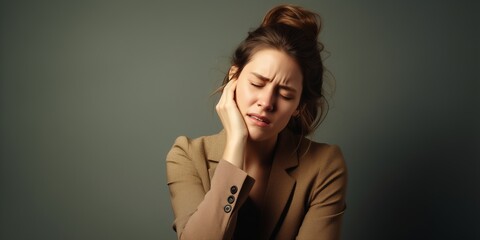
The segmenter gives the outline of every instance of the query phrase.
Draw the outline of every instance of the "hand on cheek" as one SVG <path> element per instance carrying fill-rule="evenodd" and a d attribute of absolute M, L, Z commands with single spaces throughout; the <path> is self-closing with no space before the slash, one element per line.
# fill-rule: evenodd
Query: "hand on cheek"
<path fill-rule="evenodd" d="M 223 159 L 228 161 L 240 168 L 243 168 L 243 159 L 246 142 L 248 138 L 248 129 L 235 101 L 235 92 L 238 81 L 234 79 L 229 81 L 223 90 L 222 95 L 216 106 L 216 110 L 219 117 L 226 132 L 227 138 L 227 142 L 223 157 Z"/>

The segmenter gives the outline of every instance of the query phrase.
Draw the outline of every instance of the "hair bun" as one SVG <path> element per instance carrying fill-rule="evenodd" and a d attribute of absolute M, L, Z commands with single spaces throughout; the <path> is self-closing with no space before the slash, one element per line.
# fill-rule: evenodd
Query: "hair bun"
<path fill-rule="evenodd" d="M 261 27 L 266 27 L 278 24 L 282 24 L 286 25 L 303 30 L 304 32 L 317 38 L 321 28 L 320 20 L 318 15 L 301 7 L 293 5 L 280 5 L 270 10 L 265 16 L 261 25 Z"/>

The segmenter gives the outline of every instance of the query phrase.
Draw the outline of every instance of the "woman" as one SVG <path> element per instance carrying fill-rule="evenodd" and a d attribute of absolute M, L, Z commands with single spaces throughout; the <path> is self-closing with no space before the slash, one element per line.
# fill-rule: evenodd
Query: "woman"
<path fill-rule="evenodd" d="M 316 129 L 326 112 L 323 90 L 323 75 L 324 69 L 321 57 L 322 46 L 317 40 L 320 24 L 316 14 L 297 6 L 282 5 L 269 10 L 260 27 L 250 33 L 235 51 L 230 69 L 220 90 L 222 94 L 216 108 L 224 128 L 220 133 L 191 140 L 182 136 L 177 139 L 167 157 L 167 176 L 175 218 L 173 227 L 180 239 L 339 239 L 341 218 L 345 209 L 346 169 L 341 152 L 337 146 L 313 142 L 305 137 Z"/>

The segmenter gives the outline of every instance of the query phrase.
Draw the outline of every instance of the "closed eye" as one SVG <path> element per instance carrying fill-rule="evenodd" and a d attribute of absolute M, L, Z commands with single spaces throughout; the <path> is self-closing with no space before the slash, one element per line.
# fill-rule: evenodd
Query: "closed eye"
<path fill-rule="evenodd" d="M 290 96 L 281 95 L 283 99 L 284 98 L 286 100 L 291 100 L 294 98 Z"/>
<path fill-rule="evenodd" d="M 279 91 L 278 92 L 281 97 L 286 100 L 291 100 L 295 98 L 295 95 L 291 93 L 291 91 L 283 89 L 279 89 Z"/>
<path fill-rule="evenodd" d="M 265 85 L 263 84 L 254 82 L 250 82 L 251 85 L 255 87 L 262 87 Z"/>

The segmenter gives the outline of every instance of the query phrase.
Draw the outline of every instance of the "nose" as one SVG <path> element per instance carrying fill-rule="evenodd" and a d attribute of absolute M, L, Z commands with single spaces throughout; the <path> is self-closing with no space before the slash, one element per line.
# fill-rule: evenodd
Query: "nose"
<path fill-rule="evenodd" d="M 260 94 L 257 101 L 257 106 L 261 108 L 263 110 L 269 112 L 274 111 L 275 105 L 275 95 L 274 91 L 268 89 L 264 89 Z"/>

